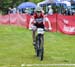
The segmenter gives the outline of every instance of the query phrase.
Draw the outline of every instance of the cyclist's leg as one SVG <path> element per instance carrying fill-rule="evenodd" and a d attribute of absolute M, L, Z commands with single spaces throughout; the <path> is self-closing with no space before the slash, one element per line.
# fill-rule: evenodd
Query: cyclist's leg
<path fill-rule="evenodd" d="M 35 35 L 36 31 L 33 30 L 32 32 L 33 44 L 35 44 L 35 40 L 36 36 Z"/>
<path fill-rule="evenodd" d="M 34 47 L 36 43 L 35 44 L 36 37 L 35 33 L 36 35 L 36 31 L 37 27 L 34 25 L 33 25 L 32 29 L 32 33 L 33 43 Z"/>

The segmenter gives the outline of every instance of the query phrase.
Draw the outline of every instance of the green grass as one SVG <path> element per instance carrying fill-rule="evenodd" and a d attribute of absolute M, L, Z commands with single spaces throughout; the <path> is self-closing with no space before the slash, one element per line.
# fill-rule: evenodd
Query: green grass
<path fill-rule="evenodd" d="M 44 59 L 45 60 L 41 61 L 35 56 L 35 52 L 32 44 L 32 38 L 31 34 L 32 35 L 31 31 L 28 30 L 24 28 L 13 26 L 6 26 L 2 25 L 1 27 L 0 25 L 0 67 L 22 67 L 21 64 L 63 64 L 61 63 L 70 64 L 74 64 L 75 62 L 75 36 L 67 35 L 63 34 L 56 32 L 58 33 L 46 32 L 45 35 L 45 40 L 44 49 L 45 47 L 44 55 Z M 47 66 L 50 67 L 63 67 L 63 66 Z M 38 67 L 42 67 L 44 66 L 40 66 Z M 69 66 L 65 66 L 64 67 L 68 67 Z M 33 67 L 35 67 L 34 65 Z"/>

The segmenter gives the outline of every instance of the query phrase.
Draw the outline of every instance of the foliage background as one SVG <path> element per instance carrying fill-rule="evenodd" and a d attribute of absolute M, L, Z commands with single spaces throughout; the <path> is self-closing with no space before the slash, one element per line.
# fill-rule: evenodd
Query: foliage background
<path fill-rule="evenodd" d="M 3 13 L 4 14 L 8 12 L 8 8 L 11 7 L 17 7 L 20 3 L 30 1 L 36 3 L 41 2 L 39 1 L 44 1 L 42 0 L 0 0 L 0 13 Z"/>
<path fill-rule="evenodd" d="M 20 3 L 29 1 L 32 2 L 36 3 L 36 5 L 39 1 L 40 2 L 44 0 L 0 0 L 0 15 L 2 13 L 3 14 L 7 14 L 9 6 L 10 7 L 17 7 Z M 73 0 L 69 0 L 71 1 L 72 4 L 73 2 Z"/>

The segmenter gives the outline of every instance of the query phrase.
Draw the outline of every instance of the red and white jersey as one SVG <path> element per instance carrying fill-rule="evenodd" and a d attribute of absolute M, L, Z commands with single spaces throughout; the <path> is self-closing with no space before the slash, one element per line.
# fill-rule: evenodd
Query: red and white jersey
<path fill-rule="evenodd" d="M 31 19 L 30 22 L 31 23 L 43 23 L 47 21 L 48 23 L 49 21 L 49 20 L 42 12 L 39 17 L 38 15 L 37 17 L 37 13 L 34 13 L 34 14 Z"/>
<path fill-rule="evenodd" d="M 43 23 L 44 18 L 44 14 L 42 12 L 38 17 L 37 13 L 34 13 L 33 17 L 35 22 L 33 23 L 38 23 L 39 24 Z"/>
<path fill-rule="evenodd" d="M 45 22 L 48 22 L 49 27 L 51 27 L 51 24 L 49 19 L 42 13 L 41 12 L 40 16 L 36 16 L 38 15 L 35 13 L 34 14 L 30 20 L 29 24 L 29 28 L 32 28 L 30 27 L 34 25 L 32 24 L 36 24 L 35 23 L 40 25 L 44 24 L 45 26 Z"/>

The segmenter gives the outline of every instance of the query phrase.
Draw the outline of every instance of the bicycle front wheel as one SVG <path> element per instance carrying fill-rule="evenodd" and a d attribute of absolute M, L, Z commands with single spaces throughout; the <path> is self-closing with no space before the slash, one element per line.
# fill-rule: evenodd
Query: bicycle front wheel
<path fill-rule="evenodd" d="M 42 61 L 44 56 L 44 41 L 43 34 L 40 38 L 40 44 L 39 55 L 40 60 Z"/>

